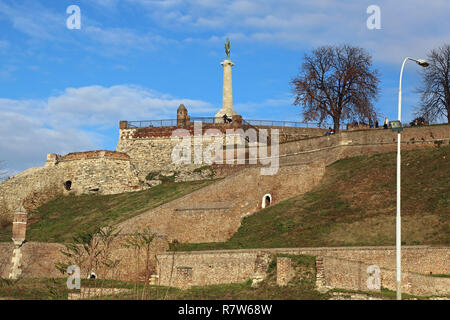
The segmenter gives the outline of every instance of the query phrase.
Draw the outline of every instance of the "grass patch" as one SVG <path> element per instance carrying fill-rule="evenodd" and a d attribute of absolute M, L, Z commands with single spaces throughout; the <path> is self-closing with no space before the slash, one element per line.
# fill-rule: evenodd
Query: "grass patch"
<path fill-rule="evenodd" d="M 213 243 L 179 244 L 176 249 L 181 251 L 254 248 L 340 246 L 393 245 L 395 241 L 396 183 L 396 153 L 386 153 L 369 156 L 362 156 L 339 160 L 327 167 L 325 175 L 320 184 L 308 193 L 284 201 L 260 211 L 244 219 L 240 228 L 227 242 Z M 402 151 L 402 244 L 407 245 L 450 245 L 450 146 L 446 145 L 438 148 Z"/>
<path fill-rule="evenodd" d="M 41 206 L 29 215 L 29 224 L 27 228 L 27 240 L 45 242 L 66 242 L 71 240 L 74 235 L 81 231 L 93 231 L 97 225 L 109 225 L 116 224 L 133 217 L 141 213 L 194 191 L 212 183 L 217 180 L 198 181 L 174 183 L 170 181 L 147 190 L 113 195 L 98 195 L 62 196 Z M 0 241 L 11 241 L 11 226 L 0 229 Z"/>
<path fill-rule="evenodd" d="M 391 290 L 383 287 L 382 286 L 380 291 L 363 291 L 344 289 L 336 288 L 329 291 L 331 293 L 335 292 L 338 293 L 342 293 L 347 294 L 350 296 L 352 294 L 362 294 L 367 295 L 373 297 L 377 297 L 384 298 L 392 300 L 396 300 L 396 291 Z M 409 294 L 402 292 L 402 300 L 409 299 L 423 299 L 427 300 L 431 297 L 423 296 L 418 296 Z"/>
<path fill-rule="evenodd" d="M 211 170 L 211 165 L 205 165 L 194 169 L 193 172 L 196 173 L 200 173 L 204 170 L 208 170 L 207 169 Z"/>
<path fill-rule="evenodd" d="M 450 278 L 450 274 L 429 274 L 429 276 L 436 277 Z"/>

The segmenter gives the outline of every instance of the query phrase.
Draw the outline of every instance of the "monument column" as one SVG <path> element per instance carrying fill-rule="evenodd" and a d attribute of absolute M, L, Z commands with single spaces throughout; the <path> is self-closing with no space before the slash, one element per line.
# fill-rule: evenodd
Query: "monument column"
<path fill-rule="evenodd" d="M 228 57 L 220 64 L 224 67 L 223 74 L 223 96 L 222 107 L 220 111 L 214 116 L 217 118 L 215 122 L 221 122 L 223 121 L 222 117 L 225 115 L 230 119 L 234 116 L 239 114 L 234 110 L 233 105 L 232 82 L 232 67 L 235 64 L 229 59 L 230 49 L 230 43 L 227 37 L 227 42 L 225 45 L 225 50 Z"/>

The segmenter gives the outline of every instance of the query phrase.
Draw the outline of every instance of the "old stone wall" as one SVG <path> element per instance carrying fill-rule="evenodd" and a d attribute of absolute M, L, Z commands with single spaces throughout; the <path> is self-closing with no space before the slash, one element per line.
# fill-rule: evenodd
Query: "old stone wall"
<path fill-rule="evenodd" d="M 270 137 L 271 130 L 277 129 L 279 133 L 279 139 L 280 143 L 283 143 L 307 138 L 314 137 L 324 136 L 328 129 L 316 128 L 294 127 L 271 126 L 257 125 L 256 128 L 261 129 L 266 129 Z"/>
<path fill-rule="evenodd" d="M 127 154 L 114 152 L 102 151 L 69 154 L 59 159 L 56 166 L 63 171 L 63 178 L 65 183 L 70 181 L 70 190 L 65 189 L 65 193 L 69 192 L 73 192 L 77 194 L 96 193 L 101 194 L 114 194 L 141 190 L 144 186 L 140 184 L 136 173 Z"/>
<path fill-rule="evenodd" d="M 228 250 L 164 253 L 158 255 L 161 284 L 183 287 L 189 286 L 244 282 L 254 277 L 254 268 L 258 255 L 267 254 L 303 254 L 315 256 L 323 262 L 323 284 L 329 287 L 368 291 L 367 284 L 367 266 L 376 265 L 381 268 L 381 286 L 395 290 L 395 247 L 326 247 L 324 248 L 292 248 Z M 402 252 L 402 268 L 404 280 L 404 292 L 419 295 L 446 295 L 450 294 L 449 278 L 437 278 L 429 276 L 430 272 L 437 274 L 448 274 L 450 267 L 448 263 L 450 256 L 450 247 L 411 246 L 404 246 Z M 187 283 L 177 277 L 177 273 L 172 271 L 178 268 L 189 269 L 192 276 Z M 284 276 L 290 276 L 288 268 L 281 268 L 281 273 L 285 272 Z"/>
<path fill-rule="evenodd" d="M 367 291 L 377 290 L 367 284 L 367 280 L 371 275 L 367 272 L 368 268 L 371 264 L 360 262 L 351 261 L 339 258 L 331 257 L 323 257 L 324 275 L 324 285 L 330 288 L 339 288 L 352 290 Z M 402 292 L 411 294 L 424 296 L 441 295 L 441 296 L 450 295 L 450 278 L 440 277 L 434 277 L 411 272 L 402 272 Z M 380 268 L 380 287 L 386 288 L 395 291 L 396 289 L 396 273 L 395 269 Z"/>
<path fill-rule="evenodd" d="M 342 131 L 338 134 L 334 135 L 318 137 L 280 144 L 280 163 L 299 162 L 307 163 L 317 161 L 324 161 L 328 165 L 339 159 L 357 156 L 396 151 L 397 145 L 397 133 L 390 130 L 378 129 L 370 129 L 372 130 Z M 436 147 L 440 145 L 446 145 L 450 143 L 450 125 L 440 125 L 436 126 L 414 127 L 404 129 L 402 133 L 402 150 L 409 150 L 423 148 Z"/>
<path fill-rule="evenodd" d="M 63 171 L 56 167 L 38 167 L 31 168 L 0 183 L 0 216 L 6 216 L 8 220 L 12 222 L 12 215 L 14 211 L 23 205 L 27 211 L 35 209 L 46 202 L 52 200 L 58 196 L 63 194 Z"/>
<path fill-rule="evenodd" d="M 242 218 L 249 215 L 262 208 L 263 196 L 267 194 L 271 196 L 271 205 L 296 195 L 304 193 L 314 187 L 320 180 L 324 173 L 325 168 L 320 164 L 313 165 L 291 165 L 280 167 L 276 175 L 260 175 L 260 168 L 254 167 L 240 171 L 220 181 L 132 218 L 118 225 L 126 234 L 141 228 L 148 227 L 159 230 L 167 234 L 170 241 L 175 239 L 181 242 L 207 242 L 224 241 L 228 239 L 238 230 Z"/>
<path fill-rule="evenodd" d="M 98 277 L 109 279 L 111 278 L 130 281 L 144 281 L 146 273 L 146 253 L 145 248 L 136 249 L 124 246 L 125 242 L 124 237 L 118 237 L 111 245 L 110 260 L 119 260 L 119 263 L 113 274 L 111 269 L 106 268 L 103 264 L 99 264 L 91 270 L 87 270 L 85 265 L 81 265 L 81 276 L 85 278 L 92 271 L 96 273 Z M 54 263 L 67 263 L 67 258 L 60 252 L 65 248 L 63 244 L 55 243 L 26 242 L 21 248 L 20 277 L 27 278 L 35 278 L 50 277 L 54 278 L 63 277 L 68 277 L 57 270 Z M 4 278 L 8 278 L 12 267 L 11 260 L 13 256 L 14 245 L 12 243 L 0 243 L 0 277 Z M 157 274 L 155 254 L 165 252 L 168 248 L 168 243 L 165 236 L 157 236 L 152 244 L 149 256 L 149 274 Z"/>
<path fill-rule="evenodd" d="M 153 127 L 134 129 L 121 129 L 119 135 L 119 139 L 116 151 L 128 154 L 140 180 L 145 182 L 145 178 L 150 172 L 177 173 L 181 175 L 192 175 L 194 170 L 208 164 L 205 160 L 201 159 L 198 162 L 195 155 L 196 149 L 194 145 L 198 143 L 201 147 L 200 155 L 203 159 L 203 152 L 216 138 L 207 132 L 208 129 L 215 129 L 219 135 L 217 139 L 220 139 L 223 145 L 232 144 L 233 146 L 241 144 L 245 146 L 245 142 L 238 134 L 230 135 L 231 140 L 227 141 L 225 133 L 227 129 L 233 130 L 229 128 L 209 124 L 211 125 L 204 125 L 197 131 L 205 136 L 198 135 L 194 141 L 194 126 L 181 128 L 173 127 Z M 183 163 L 176 163 L 173 159 L 172 154 L 176 148 L 182 141 L 183 137 L 192 137 L 188 143 L 189 151 L 189 158 Z M 185 130 L 172 139 L 171 135 L 175 130 Z M 215 151 L 211 150 L 211 158 L 214 159 Z M 181 155 L 181 152 L 176 153 Z"/>
<path fill-rule="evenodd" d="M 280 143 L 279 147 L 280 163 L 309 163 L 319 161 L 324 161 L 329 164 L 342 158 L 386 152 L 396 151 L 396 144 L 397 134 L 389 129 L 375 129 L 348 131 L 342 131 L 337 135 L 324 136 L 324 129 L 256 126 L 251 128 L 258 129 L 267 129 L 270 137 L 271 129 L 278 129 L 280 133 Z M 144 180 L 145 176 L 152 171 L 159 171 L 180 172 L 187 177 L 193 170 L 205 164 L 204 162 L 194 164 L 194 155 L 193 138 L 191 142 L 191 165 L 174 164 L 170 155 L 179 141 L 169 139 L 173 131 L 180 128 L 174 127 L 148 127 L 150 128 L 121 129 L 118 144 L 116 150 L 129 154 L 132 162 L 136 169 L 140 180 Z M 402 134 L 402 150 L 408 150 L 419 148 L 433 147 L 450 142 L 450 125 L 440 125 L 436 126 L 429 126 L 405 128 Z M 216 164 L 215 169 L 217 176 L 225 176 L 229 173 L 238 171 L 244 168 L 244 165 Z M 253 166 L 248 164 L 249 155 L 252 154 L 248 145 L 241 139 L 233 147 L 240 148 L 246 146 L 242 152 L 246 154 L 247 166 Z M 207 124 L 202 127 L 204 135 L 210 129 L 219 128 L 212 124 Z M 209 137 L 200 141 L 204 150 L 212 141 Z M 183 127 L 186 135 L 193 135 L 194 131 L 193 126 Z M 224 147 L 228 144 L 222 135 Z M 222 158 L 226 160 L 226 153 L 224 149 Z M 224 127 L 220 132 L 225 133 L 228 128 Z"/>
<path fill-rule="evenodd" d="M 350 247 L 255 249 L 186 252 L 165 252 L 168 248 L 166 239 L 162 236 L 155 241 L 151 256 L 150 273 L 158 273 L 160 285 L 183 288 L 206 285 L 228 283 L 238 283 L 257 278 L 267 270 L 268 264 L 275 254 L 305 254 L 315 256 L 322 261 L 323 285 L 328 287 L 368 291 L 367 280 L 370 276 L 367 272 L 367 266 L 376 265 L 380 267 L 381 286 L 395 291 L 395 247 Z M 417 295 L 450 295 L 450 278 L 430 277 L 430 270 L 435 274 L 449 274 L 450 247 L 404 246 L 402 252 L 402 292 Z M 20 277 L 31 278 L 54 277 L 65 277 L 55 267 L 55 263 L 64 261 L 64 257 L 59 251 L 64 248 L 62 244 L 30 242 L 23 245 L 21 249 Z M 121 260 L 113 275 L 115 279 L 131 281 L 143 281 L 145 273 L 145 253 L 142 249 L 137 252 L 121 245 L 123 238 L 112 244 L 111 258 Z M 11 260 L 14 248 L 13 243 L 0 243 L 0 277 L 8 278 L 12 264 Z M 293 275 L 287 263 L 283 269 L 280 262 L 280 278 L 287 278 L 279 284 L 284 284 Z M 100 267 L 93 270 L 100 278 L 112 278 L 111 271 Z M 85 277 L 90 271 L 82 268 L 82 276 Z"/>
<path fill-rule="evenodd" d="M 277 257 L 276 263 L 277 277 L 277 285 L 282 286 L 286 286 L 293 277 L 294 275 L 294 269 L 292 266 L 292 262 L 291 258 L 287 257 Z"/>
<path fill-rule="evenodd" d="M 158 264 L 159 278 L 161 285 L 180 287 L 182 288 L 193 285 L 197 286 L 217 284 L 245 282 L 254 276 L 258 253 L 255 249 L 255 251 L 241 252 L 237 254 L 231 251 L 221 251 L 206 253 L 197 252 L 187 253 L 166 253 L 158 255 Z M 177 271 L 189 269 L 191 277 L 187 279 L 183 274 Z"/>
<path fill-rule="evenodd" d="M 85 193 L 112 194 L 140 190 L 149 186 L 139 182 L 137 175 L 131 163 L 129 156 L 123 153 L 102 150 L 95 151 L 72 153 L 63 157 L 55 154 L 48 154 L 46 165 L 42 167 L 31 168 L 0 183 L 0 216 L 6 216 L 8 220 L 12 222 L 12 212 L 23 205 L 26 210 L 30 211 L 63 194 L 74 193 L 78 194 Z"/>

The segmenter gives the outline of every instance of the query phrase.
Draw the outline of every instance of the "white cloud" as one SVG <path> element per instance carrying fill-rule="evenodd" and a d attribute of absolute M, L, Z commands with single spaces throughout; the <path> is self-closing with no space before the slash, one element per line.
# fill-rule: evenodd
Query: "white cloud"
<path fill-rule="evenodd" d="M 367 30 L 366 21 L 369 16 L 366 12 L 367 7 L 374 3 L 370 1 L 339 1 L 325 0 L 319 1 L 283 0 L 262 0 L 254 1 L 244 0 L 222 1 L 197 0 L 189 1 L 171 1 L 167 2 L 140 0 L 127 0 L 128 3 L 141 5 L 160 27 L 187 33 L 186 42 L 196 42 L 215 43 L 218 38 L 223 39 L 228 35 L 232 42 L 258 43 L 262 45 L 288 47 L 294 49 L 308 49 L 319 45 L 328 44 L 348 43 L 367 47 L 377 61 L 398 63 L 404 56 L 411 55 L 423 56 L 432 48 L 450 40 L 450 21 L 447 16 L 450 11 L 450 1 L 441 1 L 413 0 L 406 2 L 380 0 L 376 3 L 381 9 L 381 30 Z M 199 32 L 202 36 L 195 36 Z"/>
<path fill-rule="evenodd" d="M 170 95 L 131 85 L 118 85 L 113 87 L 93 86 L 77 88 L 68 88 L 63 92 L 44 100 L 22 100 L 0 99 L 0 118 L 2 122 L 0 129 L 0 160 L 5 160 L 9 168 L 16 171 L 43 164 L 47 153 L 57 153 L 64 154 L 71 152 L 104 148 L 105 140 L 112 138 L 106 136 L 117 129 L 119 120 L 160 119 L 176 119 L 176 109 L 181 103 L 185 104 L 190 113 L 200 113 L 216 111 L 211 104 L 202 100 L 176 98 Z"/>
<path fill-rule="evenodd" d="M 374 60 L 397 63 L 403 56 L 413 54 L 422 56 L 432 48 L 450 40 L 450 21 L 447 16 L 450 11 L 450 2 L 442 0 L 429 1 L 425 0 L 411 0 L 404 4 L 397 1 L 378 0 L 376 4 L 381 8 L 381 30 L 367 30 L 366 23 L 368 16 L 365 9 L 374 2 L 367 0 L 340 1 L 326 0 L 317 1 L 295 0 L 231 0 L 193 0 L 189 1 L 175 0 L 162 1 L 156 0 L 95 0 L 94 2 L 85 0 L 81 10 L 92 13 L 92 7 L 96 8 L 98 14 L 109 21 L 114 21 L 114 17 L 121 14 L 121 9 L 127 7 L 149 17 L 148 24 L 137 30 L 118 25 L 113 26 L 94 20 L 95 14 L 82 14 L 83 24 L 81 32 L 67 32 L 64 27 L 66 12 L 57 12 L 44 7 L 36 1 L 21 4 L 11 1 L 0 1 L 0 16 L 9 20 L 15 28 L 35 39 L 58 41 L 68 41 L 86 49 L 103 55 L 128 53 L 132 50 L 154 50 L 162 46 L 193 42 L 217 45 L 217 40 L 230 36 L 232 43 L 236 41 L 248 45 L 256 43 L 262 46 L 279 46 L 294 49 L 307 49 L 325 44 L 349 43 L 367 47 L 374 56 Z M 161 36 L 163 30 L 171 31 L 171 40 Z M 111 19 L 105 18 L 105 10 L 112 15 Z M 152 29 L 152 33 L 141 31 Z M 186 39 L 181 42 L 175 39 Z"/>
<path fill-rule="evenodd" d="M 0 19 L 2 18 L 9 20 L 14 28 L 32 37 L 49 40 L 55 40 L 56 30 L 61 29 L 65 27 L 64 15 L 59 15 L 46 9 L 37 2 L 18 3 L 13 1 L 14 5 L 9 5 L 2 1 L 0 1 Z"/>
<path fill-rule="evenodd" d="M 36 45 L 40 43 L 55 42 L 65 43 L 75 46 L 81 47 L 88 51 L 92 51 L 104 56 L 119 54 L 127 54 L 131 51 L 138 50 L 152 51 L 163 45 L 173 45 L 177 43 L 177 40 L 167 39 L 155 33 L 142 32 L 124 27 L 108 27 L 97 21 L 87 12 L 92 12 L 87 9 L 88 5 L 81 6 L 81 13 L 82 25 L 81 30 L 74 31 L 66 29 L 66 20 L 68 16 L 64 9 L 59 12 L 42 5 L 37 1 L 21 3 L 0 0 L 0 19 L 4 19 L 10 22 L 13 28 L 29 36 L 34 41 L 27 43 Z M 118 2 L 111 0 L 98 0 L 94 3 L 90 3 L 89 5 L 97 5 L 103 8 L 114 9 Z M 0 53 L 8 44 L 7 42 L 0 40 Z M 119 11 L 112 14 L 120 14 Z"/>

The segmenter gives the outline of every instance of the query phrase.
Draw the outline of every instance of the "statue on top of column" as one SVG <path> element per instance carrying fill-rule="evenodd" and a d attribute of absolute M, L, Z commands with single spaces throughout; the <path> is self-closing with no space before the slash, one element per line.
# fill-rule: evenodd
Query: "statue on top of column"
<path fill-rule="evenodd" d="M 230 58 L 230 42 L 228 37 L 226 38 L 225 47 L 225 52 L 227 56 L 227 60 L 231 59 Z"/>

